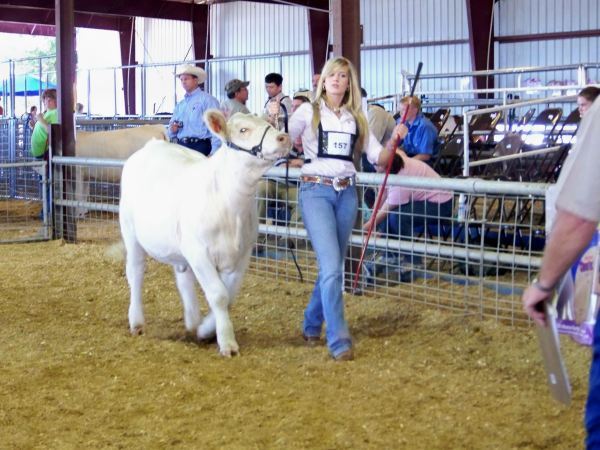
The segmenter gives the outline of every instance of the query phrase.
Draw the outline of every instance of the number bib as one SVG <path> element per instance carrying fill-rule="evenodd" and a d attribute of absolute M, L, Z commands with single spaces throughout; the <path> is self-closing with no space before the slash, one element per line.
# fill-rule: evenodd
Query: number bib
<path fill-rule="evenodd" d="M 341 156 L 347 157 L 352 155 L 352 134 L 347 133 L 335 132 L 327 132 L 327 147 L 325 151 L 328 155 Z"/>
<path fill-rule="evenodd" d="M 318 158 L 330 158 L 341 159 L 349 161 L 353 161 L 353 155 L 356 139 L 356 134 L 334 131 L 324 131 L 320 122 L 318 129 L 319 133 L 318 144 Z"/>

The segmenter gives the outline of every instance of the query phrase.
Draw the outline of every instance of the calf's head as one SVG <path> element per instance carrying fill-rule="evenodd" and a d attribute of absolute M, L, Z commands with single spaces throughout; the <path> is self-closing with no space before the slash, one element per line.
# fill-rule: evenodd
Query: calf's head
<path fill-rule="evenodd" d="M 291 141 L 287 134 L 278 131 L 267 122 L 259 117 L 249 114 L 236 113 L 227 122 L 224 116 L 219 110 L 212 109 L 205 112 L 204 120 L 211 132 L 218 136 L 227 146 L 235 150 L 246 152 L 258 158 L 268 161 L 274 161 L 287 155 L 291 147 Z"/>

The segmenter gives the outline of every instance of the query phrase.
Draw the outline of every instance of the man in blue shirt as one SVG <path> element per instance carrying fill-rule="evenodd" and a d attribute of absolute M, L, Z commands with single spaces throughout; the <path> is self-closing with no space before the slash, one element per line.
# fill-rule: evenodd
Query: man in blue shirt
<path fill-rule="evenodd" d="M 201 68 L 191 65 L 187 65 L 177 74 L 186 93 L 183 98 L 176 106 L 172 117 L 169 123 L 168 134 L 171 139 L 176 138 L 178 144 L 200 152 L 207 156 L 220 147 L 221 143 L 219 139 L 210 133 L 203 120 L 203 113 L 210 108 L 219 109 L 219 101 L 211 95 L 202 91 L 199 86 L 206 80 L 206 72 Z"/>
<path fill-rule="evenodd" d="M 406 154 L 410 157 L 426 162 L 431 165 L 438 152 L 438 131 L 434 124 L 421 113 L 421 102 L 416 96 L 404 96 L 401 101 L 401 107 L 397 123 L 399 123 L 404 114 L 406 109 L 408 108 L 405 125 L 399 128 L 399 132 L 400 136 L 403 140 L 402 146 Z"/>

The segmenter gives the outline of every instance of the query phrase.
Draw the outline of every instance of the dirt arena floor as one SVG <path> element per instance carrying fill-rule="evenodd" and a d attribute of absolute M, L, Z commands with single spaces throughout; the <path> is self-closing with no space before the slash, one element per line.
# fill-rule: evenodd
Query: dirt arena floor
<path fill-rule="evenodd" d="M 312 286 L 307 284 L 278 282 L 248 275 L 231 313 L 242 355 L 228 360 L 219 356 L 215 344 L 198 344 L 184 334 L 181 309 L 170 267 L 149 263 L 144 291 L 147 325 L 144 336 L 130 337 L 127 322 L 128 292 L 122 262 L 107 257 L 104 245 L 83 244 L 71 245 L 56 242 L 0 246 L 0 449 L 74 449 L 107 448 L 157 449 L 563 449 L 583 449 L 584 431 L 582 424 L 590 351 L 563 337 L 562 346 L 573 387 L 573 404 L 567 408 L 553 401 L 546 387 L 534 329 L 517 329 L 496 323 L 442 313 L 403 302 L 369 297 L 346 297 L 347 315 L 355 341 L 356 361 L 342 363 L 331 361 L 324 346 L 307 348 L 299 336 L 302 311 Z"/>

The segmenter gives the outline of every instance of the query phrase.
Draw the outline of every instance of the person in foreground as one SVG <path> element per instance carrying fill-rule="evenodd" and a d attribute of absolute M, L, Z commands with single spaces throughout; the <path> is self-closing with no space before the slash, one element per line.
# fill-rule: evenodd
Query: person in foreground
<path fill-rule="evenodd" d="M 351 62 L 347 58 L 340 57 L 327 61 L 318 84 L 314 103 L 303 103 L 290 118 L 289 131 L 292 142 L 300 136 L 305 154 L 305 163 L 302 170 L 299 200 L 303 221 L 318 260 L 319 272 L 311 297 L 304 313 L 303 337 L 310 345 L 319 343 L 323 325 L 325 324 L 327 345 L 331 356 L 338 361 L 350 360 L 354 357 L 349 329 L 344 314 L 344 305 L 342 296 L 344 260 L 348 242 L 357 214 L 358 201 L 355 179 L 355 153 L 360 159 L 360 153 L 365 151 L 370 162 L 385 165 L 394 153 L 392 149 L 384 149 L 369 131 L 366 118 L 361 108 L 361 97 L 357 74 Z"/>
<path fill-rule="evenodd" d="M 539 326 L 547 326 L 546 317 L 541 306 L 542 302 L 549 301 L 562 276 L 570 267 L 589 243 L 600 220 L 600 166 L 600 159 L 597 155 L 600 138 L 600 103 L 596 100 L 583 119 L 577 134 L 577 143 L 565 162 L 556 186 L 558 193 L 556 205 L 557 215 L 545 249 L 538 277 L 525 291 L 522 299 L 525 311 Z M 596 321 L 594 332 L 593 356 L 590 372 L 589 391 L 586 409 L 587 449 L 600 449 L 600 321 Z"/>

